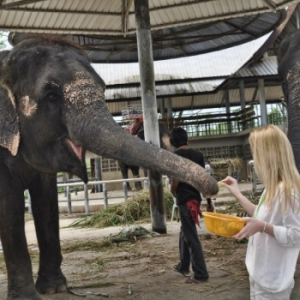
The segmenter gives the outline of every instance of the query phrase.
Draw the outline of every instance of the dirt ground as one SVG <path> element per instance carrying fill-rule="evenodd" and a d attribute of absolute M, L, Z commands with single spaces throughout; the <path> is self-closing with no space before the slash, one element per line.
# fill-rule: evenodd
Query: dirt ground
<path fill-rule="evenodd" d="M 178 261 L 178 235 L 181 224 L 175 221 L 167 224 L 168 234 L 135 241 L 131 243 L 121 243 L 106 247 L 108 245 L 107 238 L 111 235 L 119 233 L 123 227 L 114 227 L 102 229 L 84 229 L 64 228 L 75 219 L 61 218 L 61 236 L 64 259 L 62 269 L 68 280 L 68 286 L 76 295 L 67 292 L 62 294 L 43 295 L 43 300 L 68 300 L 89 299 L 101 299 L 106 297 L 94 293 L 102 293 L 116 299 L 166 300 L 183 299 L 195 300 L 204 299 L 220 299 L 245 300 L 249 299 L 249 290 L 248 277 L 244 262 L 247 242 L 242 243 L 232 239 L 220 237 L 208 234 L 202 220 L 199 235 L 201 240 L 210 277 L 207 283 L 186 285 L 185 278 L 180 274 L 175 272 L 171 269 Z M 35 238 L 33 222 L 29 220 L 26 224 L 26 230 L 29 247 L 31 254 L 34 273 L 36 274 L 38 266 L 38 249 Z M 0 254 L 0 299 L 6 299 L 7 282 L 3 260 L 3 254 Z M 298 299 L 300 295 L 300 261 L 295 276 L 296 284 L 291 299 Z M 140 224 L 150 230 L 150 224 Z"/>

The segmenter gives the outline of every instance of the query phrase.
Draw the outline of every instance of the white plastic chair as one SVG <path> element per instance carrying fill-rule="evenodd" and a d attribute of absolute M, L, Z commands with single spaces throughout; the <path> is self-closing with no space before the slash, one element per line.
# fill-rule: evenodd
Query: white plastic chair
<path fill-rule="evenodd" d="M 175 209 L 178 208 L 177 204 L 176 203 L 176 199 L 177 198 L 173 197 L 174 205 L 173 203 L 171 218 L 171 222 L 172 222 L 174 217 Z"/>

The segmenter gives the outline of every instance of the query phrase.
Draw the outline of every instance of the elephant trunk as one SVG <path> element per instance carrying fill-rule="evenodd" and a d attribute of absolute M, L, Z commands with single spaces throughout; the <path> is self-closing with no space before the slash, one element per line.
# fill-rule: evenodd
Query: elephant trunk
<path fill-rule="evenodd" d="M 288 138 L 291 143 L 293 149 L 296 165 L 299 172 L 300 172 L 300 154 L 299 156 L 300 150 L 299 130 L 300 124 L 300 96 L 299 98 L 300 92 L 299 75 L 300 69 L 300 63 L 294 65 L 297 70 L 296 72 L 294 69 L 288 79 L 288 91 L 289 89 L 288 98 L 288 117 L 289 115 L 288 124 Z"/>
<path fill-rule="evenodd" d="M 119 160 L 129 165 L 137 165 L 144 168 L 157 171 L 172 178 L 189 183 L 200 191 L 206 197 L 218 194 L 218 186 L 216 180 L 207 173 L 204 168 L 188 160 L 170 152 L 136 138 L 125 132 L 113 119 L 103 99 L 103 91 L 99 90 L 91 90 L 87 93 L 86 89 L 81 88 L 76 95 L 73 89 L 70 96 L 74 100 L 68 102 L 66 118 L 67 125 L 71 139 L 76 143 L 81 144 L 83 148 L 92 152 L 98 155 Z M 97 100 L 88 100 L 92 96 L 98 96 Z M 82 91 L 84 91 L 84 100 L 82 100 Z"/>

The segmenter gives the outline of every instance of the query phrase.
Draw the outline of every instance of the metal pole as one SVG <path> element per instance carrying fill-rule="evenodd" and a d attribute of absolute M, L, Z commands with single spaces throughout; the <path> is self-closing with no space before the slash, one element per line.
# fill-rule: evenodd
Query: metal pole
<path fill-rule="evenodd" d="M 28 212 L 31 216 L 32 214 L 32 210 L 31 201 L 31 197 L 29 191 L 28 192 Z"/>
<path fill-rule="evenodd" d="M 71 197 L 70 190 L 70 186 L 67 186 L 66 189 L 67 196 L 68 210 L 68 214 L 71 215 L 72 213 L 72 208 Z"/>
<path fill-rule="evenodd" d="M 258 84 L 259 100 L 260 104 L 261 118 L 261 126 L 266 126 L 267 124 L 267 110 L 265 97 L 264 86 L 264 79 L 258 79 Z"/>
<path fill-rule="evenodd" d="M 88 214 L 90 213 L 89 206 L 89 199 L 88 192 L 88 188 L 87 184 L 84 184 L 84 188 L 85 202 L 85 213 Z"/>
<path fill-rule="evenodd" d="M 228 133 L 231 133 L 232 132 L 232 128 L 230 118 L 230 105 L 229 92 L 228 90 L 224 90 L 225 104 L 226 108 L 227 118 L 228 120 L 227 121 Z"/>
<path fill-rule="evenodd" d="M 126 182 L 123 182 L 123 186 L 124 196 L 124 201 L 125 203 L 128 197 L 128 187 Z"/>
<path fill-rule="evenodd" d="M 148 0 L 134 0 L 135 9 L 135 13 L 137 36 L 137 41 L 139 62 L 142 96 L 142 102 L 144 119 L 145 141 L 155 145 L 160 145 L 159 138 L 159 131 L 157 113 L 157 108 L 155 86 L 155 80 L 153 59 L 151 34 L 150 25 L 149 5 Z M 161 233 L 167 233 L 165 207 L 163 193 L 163 187 L 162 176 L 159 172 L 153 171 L 149 171 L 150 195 L 150 201 L 152 225 L 152 230 Z"/>
<path fill-rule="evenodd" d="M 144 180 L 144 188 L 145 190 L 149 189 L 148 180 Z"/>
<path fill-rule="evenodd" d="M 244 85 L 244 81 L 242 80 L 240 80 L 239 83 L 239 89 L 240 99 L 241 109 L 244 110 L 246 106 L 245 93 Z"/>
<path fill-rule="evenodd" d="M 247 115 L 245 110 L 246 106 L 245 93 L 244 85 L 244 81 L 242 80 L 240 80 L 239 83 L 239 90 L 240 100 L 241 108 L 242 112 L 241 117 L 242 130 L 246 129 L 246 121 L 243 119 L 247 119 Z M 240 122 L 238 122 L 238 127 L 240 124 Z M 237 129 L 240 130 L 240 128 Z"/>
<path fill-rule="evenodd" d="M 165 120 L 165 109 L 164 98 L 160 98 L 159 100 L 161 101 L 159 101 L 160 107 L 160 112 L 163 120 L 164 118 Z"/>
<path fill-rule="evenodd" d="M 107 209 L 108 207 L 108 194 L 107 190 L 106 185 L 107 184 L 103 183 L 103 188 L 104 202 L 104 209 Z"/>
<path fill-rule="evenodd" d="M 96 180 L 100 181 L 102 180 L 101 163 L 100 158 L 95 158 L 95 174 Z M 95 187 L 95 191 L 98 192 L 102 192 L 102 186 L 100 185 L 96 185 Z"/>

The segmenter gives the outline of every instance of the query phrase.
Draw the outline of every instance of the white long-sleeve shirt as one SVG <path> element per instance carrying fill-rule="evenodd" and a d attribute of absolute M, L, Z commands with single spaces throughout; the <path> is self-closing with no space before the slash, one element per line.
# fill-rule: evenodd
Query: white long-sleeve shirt
<path fill-rule="evenodd" d="M 294 212 L 289 208 L 285 214 L 279 212 L 279 203 L 284 199 L 282 194 L 275 198 L 274 205 L 271 209 L 267 208 L 266 202 L 256 208 L 255 212 L 256 218 L 267 222 L 273 224 L 275 238 L 265 233 L 258 232 L 249 238 L 246 259 L 246 265 L 250 276 L 263 287 L 270 292 L 279 292 L 294 286 L 294 275 L 300 247 L 300 221 L 299 198 L 295 198 L 295 210 Z"/>

